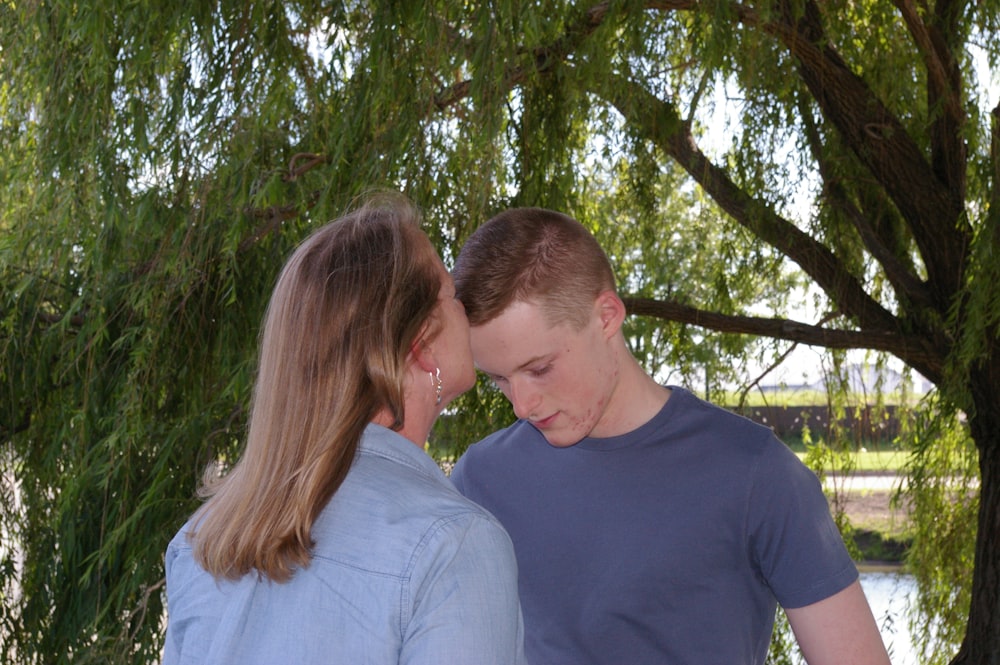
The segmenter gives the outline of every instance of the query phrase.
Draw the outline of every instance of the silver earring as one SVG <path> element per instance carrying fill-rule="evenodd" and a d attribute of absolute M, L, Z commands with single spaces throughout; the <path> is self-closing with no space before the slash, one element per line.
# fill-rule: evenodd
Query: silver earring
<path fill-rule="evenodd" d="M 433 374 L 429 372 L 431 379 L 432 385 L 435 389 L 436 395 L 436 404 L 440 404 L 442 400 L 442 395 L 443 383 L 440 374 L 440 369 L 438 366 Z"/>

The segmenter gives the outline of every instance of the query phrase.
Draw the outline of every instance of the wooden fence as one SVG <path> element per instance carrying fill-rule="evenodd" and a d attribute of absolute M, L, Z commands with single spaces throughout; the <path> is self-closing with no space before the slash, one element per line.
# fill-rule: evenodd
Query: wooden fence
<path fill-rule="evenodd" d="M 807 424 L 814 441 L 830 436 L 831 418 L 829 408 L 825 406 L 755 406 L 736 412 L 773 429 L 779 438 L 799 438 Z M 873 450 L 890 448 L 899 433 L 900 427 L 896 405 L 877 407 L 870 406 L 850 407 L 837 422 L 858 445 Z"/>

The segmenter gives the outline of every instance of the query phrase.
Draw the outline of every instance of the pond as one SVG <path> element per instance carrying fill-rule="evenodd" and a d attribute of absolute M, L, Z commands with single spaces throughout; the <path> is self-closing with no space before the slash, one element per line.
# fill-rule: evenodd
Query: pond
<path fill-rule="evenodd" d="M 920 665 L 913 637 L 908 628 L 907 610 L 916 600 L 916 583 L 912 575 L 891 571 L 876 571 L 861 572 L 861 583 L 880 629 L 883 640 L 890 654 L 892 665 Z"/>

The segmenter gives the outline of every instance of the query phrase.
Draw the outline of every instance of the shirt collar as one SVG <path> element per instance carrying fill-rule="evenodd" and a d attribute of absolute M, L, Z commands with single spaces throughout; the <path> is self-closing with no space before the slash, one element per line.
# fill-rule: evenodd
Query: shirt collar
<path fill-rule="evenodd" d="M 411 441 L 396 432 L 385 427 L 374 423 L 369 423 L 363 433 L 359 447 L 359 453 L 379 456 L 407 466 L 447 483 L 447 478 L 435 460 Z"/>

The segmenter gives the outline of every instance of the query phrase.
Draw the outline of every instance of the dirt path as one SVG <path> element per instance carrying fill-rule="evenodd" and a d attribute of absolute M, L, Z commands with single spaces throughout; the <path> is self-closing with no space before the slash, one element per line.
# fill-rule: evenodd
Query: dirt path
<path fill-rule="evenodd" d="M 886 491 L 852 491 L 841 494 L 844 510 L 854 525 L 860 527 L 864 524 L 875 524 L 898 523 L 903 526 L 909 522 L 908 510 L 901 506 L 893 507 L 891 504 L 892 492 Z"/>
<path fill-rule="evenodd" d="M 890 475 L 867 475 L 859 474 L 845 479 L 827 478 L 824 484 L 833 509 L 840 507 L 846 514 L 854 528 L 877 531 L 888 537 L 898 536 L 904 533 L 910 524 L 909 513 L 906 505 L 892 505 L 892 498 L 898 485 L 898 478 Z"/>
<path fill-rule="evenodd" d="M 888 489 L 844 491 L 837 493 L 831 501 L 831 510 L 835 510 L 838 501 L 854 529 L 853 540 L 863 561 L 870 563 L 885 563 L 890 562 L 897 565 L 904 560 L 911 536 L 910 531 L 910 518 L 906 506 L 892 506 L 893 492 Z"/>

